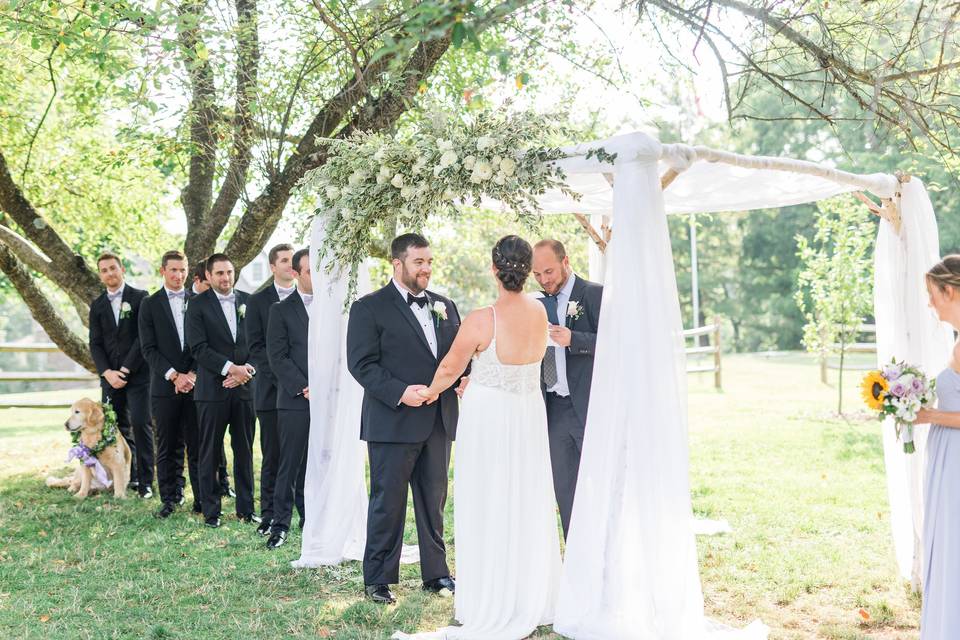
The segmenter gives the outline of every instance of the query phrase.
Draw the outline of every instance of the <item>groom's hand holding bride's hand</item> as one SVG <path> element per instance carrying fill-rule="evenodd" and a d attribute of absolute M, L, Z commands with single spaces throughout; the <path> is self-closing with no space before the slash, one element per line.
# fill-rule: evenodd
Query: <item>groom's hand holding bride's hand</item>
<path fill-rule="evenodd" d="M 409 385 L 404 392 L 401 398 L 400 403 L 412 407 L 420 407 L 424 402 L 424 397 L 419 392 L 428 388 L 424 385 L 419 384 L 415 385 Z"/>
<path fill-rule="evenodd" d="M 433 392 L 427 387 L 423 387 L 420 389 L 418 389 L 417 393 L 420 398 L 422 402 L 424 402 L 429 405 L 436 401 L 439 396 L 439 393 Z"/>

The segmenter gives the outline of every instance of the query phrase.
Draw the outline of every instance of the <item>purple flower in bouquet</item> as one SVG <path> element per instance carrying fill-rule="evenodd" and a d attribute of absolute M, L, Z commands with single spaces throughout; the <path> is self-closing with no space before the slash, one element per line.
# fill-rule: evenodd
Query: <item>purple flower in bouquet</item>
<path fill-rule="evenodd" d="M 923 390 L 924 386 L 921 380 L 915 377 L 912 381 L 911 386 L 912 390 L 915 394 L 919 394 Z"/>
<path fill-rule="evenodd" d="M 902 373 L 902 368 L 899 366 L 894 364 L 885 365 L 882 369 L 882 373 L 883 377 L 890 381 L 896 380 Z"/>
<path fill-rule="evenodd" d="M 903 384 L 898 381 L 893 383 L 890 387 L 890 393 L 898 398 L 902 398 L 905 394 L 908 388 Z"/>

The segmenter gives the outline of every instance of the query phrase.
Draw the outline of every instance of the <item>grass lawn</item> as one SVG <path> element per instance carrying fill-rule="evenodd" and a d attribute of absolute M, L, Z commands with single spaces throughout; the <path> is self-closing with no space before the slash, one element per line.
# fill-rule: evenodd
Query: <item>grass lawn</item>
<path fill-rule="evenodd" d="M 45 474 L 66 474 L 64 459 L 69 442 L 62 425 L 66 411 L 0 409 L 0 519 L 5 529 L 0 550 L 0 638 L 200 638 L 277 637 L 359 639 L 388 637 L 393 630 L 429 629 L 450 622 L 453 602 L 420 593 L 418 566 L 402 567 L 398 606 L 383 608 L 363 601 L 360 563 L 319 570 L 292 570 L 287 562 L 299 556 L 299 533 L 294 531 L 286 547 L 268 552 L 252 527 L 228 518 L 221 530 L 206 530 L 187 508 L 164 522 L 151 517 L 159 502 L 97 496 L 82 502 L 43 485 Z M 835 417 L 836 388 L 820 385 L 817 367 L 803 355 L 779 357 L 735 356 L 724 358 L 724 392 L 714 392 L 711 377 L 705 374 L 690 377 L 691 476 L 694 510 L 699 516 L 729 519 L 734 533 L 698 539 L 701 573 L 708 615 L 740 626 L 758 616 L 772 628 L 771 638 L 918 638 L 919 602 L 897 577 L 890 535 L 880 439 L 876 423 Z M 845 409 L 858 412 L 857 372 L 846 377 Z M 452 536 L 452 500 L 448 506 L 447 537 Z M 556 637 L 544 628 L 537 637 Z M 228 500 L 223 513 L 233 513 Z M 406 537 L 414 541 L 412 525 Z"/>

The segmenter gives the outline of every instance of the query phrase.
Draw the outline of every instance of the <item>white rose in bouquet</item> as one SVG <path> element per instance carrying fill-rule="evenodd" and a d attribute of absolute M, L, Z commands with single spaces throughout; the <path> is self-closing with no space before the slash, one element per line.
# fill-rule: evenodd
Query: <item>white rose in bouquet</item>
<path fill-rule="evenodd" d="M 349 176 L 348 183 L 351 187 L 355 187 L 361 185 L 367 178 L 367 173 L 363 171 L 356 171 Z"/>
<path fill-rule="evenodd" d="M 501 171 L 496 173 L 493 177 L 493 182 L 498 185 L 504 185 L 506 182 L 506 178 L 505 174 Z"/>
<path fill-rule="evenodd" d="M 408 186 L 403 186 L 401 189 L 401 197 L 407 200 L 411 199 L 415 196 L 417 191 L 414 187 Z"/>
<path fill-rule="evenodd" d="M 335 201 L 340 195 L 340 190 L 335 186 L 330 186 L 326 188 L 326 196 L 329 201 Z"/>
<path fill-rule="evenodd" d="M 404 185 L 404 178 L 402 174 L 398 173 L 393 176 L 391 180 L 391 185 L 400 190 Z"/>
<path fill-rule="evenodd" d="M 458 156 L 455 151 L 450 150 L 446 150 L 441 156 L 439 162 L 440 169 L 444 169 L 453 165 L 458 160 Z"/>
<path fill-rule="evenodd" d="M 386 148 L 381 148 L 374 154 L 373 158 L 378 162 L 380 162 L 385 158 L 386 154 Z"/>
<path fill-rule="evenodd" d="M 495 140 L 491 137 L 487 136 L 483 136 L 477 139 L 476 146 L 478 151 L 482 151 L 489 148 L 495 144 Z"/>
<path fill-rule="evenodd" d="M 473 172 L 470 179 L 472 183 L 478 183 L 486 181 L 493 177 L 493 168 L 489 162 L 484 160 L 480 160 L 474 165 Z"/>
<path fill-rule="evenodd" d="M 476 162 L 476 157 L 469 155 L 464 158 L 463 163 L 464 168 L 468 170 L 472 170 Z"/>
<path fill-rule="evenodd" d="M 437 147 L 441 152 L 452 151 L 453 149 L 453 142 L 449 140 L 445 139 L 437 139 Z"/>
<path fill-rule="evenodd" d="M 504 158 L 500 164 L 500 170 L 507 176 L 512 176 L 516 169 L 516 163 L 513 159 L 509 158 Z"/>

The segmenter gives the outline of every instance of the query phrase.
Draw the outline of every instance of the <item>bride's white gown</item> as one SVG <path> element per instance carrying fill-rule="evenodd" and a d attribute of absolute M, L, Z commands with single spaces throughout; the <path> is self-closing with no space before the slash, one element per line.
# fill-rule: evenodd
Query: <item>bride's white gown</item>
<path fill-rule="evenodd" d="M 494 309 L 494 335 L 490 346 L 474 358 L 469 386 L 462 403 L 456 443 L 454 485 L 456 571 L 455 618 L 462 626 L 450 626 L 434 632 L 413 635 L 395 634 L 398 638 L 520 640 L 530 635 L 538 626 L 552 623 L 561 565 L 558 527 L 553 490 L 545 409 L 540 387 L 540 362 L 520 365 L 502 364 L 496 353 L 496 313 Z"/>

